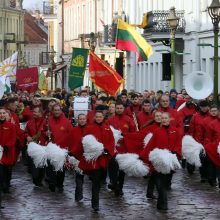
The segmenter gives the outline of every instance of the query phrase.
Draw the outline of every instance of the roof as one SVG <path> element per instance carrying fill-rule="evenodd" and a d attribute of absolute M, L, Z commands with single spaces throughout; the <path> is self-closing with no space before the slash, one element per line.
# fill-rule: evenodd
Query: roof
<path fill-rule="evenodd" d="M 33 17 L 30 13 L 26 12 L 25 12 L 24 19 L 24 28 L 25 40 L 27 43 L 40 44 L 47 44 L 48 40 L 48 36 L 38 25 L 35 17 Z"/>

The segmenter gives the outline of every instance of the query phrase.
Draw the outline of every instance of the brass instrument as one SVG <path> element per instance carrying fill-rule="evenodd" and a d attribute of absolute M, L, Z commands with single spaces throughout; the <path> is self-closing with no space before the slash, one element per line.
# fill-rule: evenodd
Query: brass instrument
<path fill-rule="evenodd" d="M 133 118 L 136 128 L 137 132 L 138 130 L 139 132 L 138 123 L 135 112 L 133 110 L 132 114 Z"/>
<path fill-rule="evenodd" d="M 51 142 L 52 138 L 51 137 L 51 133 L 49 123 L 49 117 L 47 112 L 46 116 L 46 120 L 47 130 L 48 141 Z"/>

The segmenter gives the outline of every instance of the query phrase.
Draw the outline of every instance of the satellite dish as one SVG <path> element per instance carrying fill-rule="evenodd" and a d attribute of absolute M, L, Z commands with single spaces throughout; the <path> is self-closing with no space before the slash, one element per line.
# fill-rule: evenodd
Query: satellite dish
<path fill-rule="evenodd" d="M 213 90 L 213 80 L 209 74 L 205 72 L 200 71 L 196 71 L 194 72 L 193 72 L 186 77 L 185 84 L 185 88 L 188 94 L 193 98 L 198 100 L 207 98 L 212 92 Z"/>

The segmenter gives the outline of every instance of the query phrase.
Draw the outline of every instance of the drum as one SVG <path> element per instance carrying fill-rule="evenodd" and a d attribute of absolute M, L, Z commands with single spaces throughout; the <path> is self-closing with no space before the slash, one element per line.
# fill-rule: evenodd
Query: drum
<path fill-rule="evenodd" d="M 87 115 L 88 112 L 91 108 L 91 98 L 87 96 L 85 97 L 75 96 L 77 97 L 74 97 L 73 105 L 74 113 L 74 118 L 76 122 L 77 119 L 79 114 L 83 114 Z"/>

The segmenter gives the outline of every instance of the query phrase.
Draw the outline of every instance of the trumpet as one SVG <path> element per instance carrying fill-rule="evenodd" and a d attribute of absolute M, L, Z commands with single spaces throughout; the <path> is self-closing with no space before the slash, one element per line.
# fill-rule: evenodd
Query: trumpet
<path fill-rule="evenodd" d="M 138 123 L 135 112 L 133 110 L 132 114 L 133 118 L 136 128 L 137 132 L 138 130 L 139 132 Z"/>
<path fill-rule="evenodd" d="M 51 137 L 51 133 L 49 123 L 49 118 L 47 113 L 46 116 L 46 120 L 47 132 L 48 140 L 50 143 L 52 138 Z"/>

